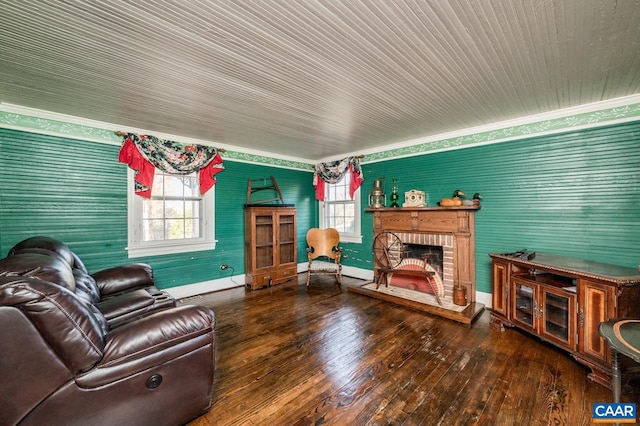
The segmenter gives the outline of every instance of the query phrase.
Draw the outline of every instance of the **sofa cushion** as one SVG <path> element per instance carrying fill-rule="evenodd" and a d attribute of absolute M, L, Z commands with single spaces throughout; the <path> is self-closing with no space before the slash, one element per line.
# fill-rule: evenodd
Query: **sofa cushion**
<path fill-rule="evenodd" d="M 86 268 L 82 262 L 68 246 L 62 242 L 52 238 L 44 236 L 35 236 L 24 240 L 17 244 L 9 251 L 8 256 L 12 256 L 26 250 L 35 248 L 47 250 L 56 253 L 64 259 L 70 267 L 82 270 L 86 272 Z"/>
<path fill-rule="evenodd" d="M 90 303 L 96 303 L 100 301 L 101 297 L 99 290 L 95 281 L 93 277 L 86 272 L 78 269 L 73 269 L 73 273 L 75 281 L 76 293 L 77 295 Z"/>
<path fill-rule="evenodd" d="M 73 374 L 88 370 L 102 359 L 104 344 L 104 333 L 100 322 L 91 308 L 68 289 L 61 287 L 50 282 L 32 278 L 22 277 L 0 277 L 0 305 L 17 307 L 31 321 L 45 340 Z"/>
<path fill-rule="evenodd" d="M 71 268 L 62 257 L 50 252 L 42 251 L 27 251 L 0 260 L 0 276 L 22 276 L 34 278 L 55 283 L 60 286 L 75 292 L 75 279 Z"/>

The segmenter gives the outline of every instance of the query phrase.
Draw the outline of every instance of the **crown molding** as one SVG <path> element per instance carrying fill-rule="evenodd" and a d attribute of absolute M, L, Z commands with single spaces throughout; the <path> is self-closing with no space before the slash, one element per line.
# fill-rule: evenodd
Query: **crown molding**
<path fill-rule="evenodd" d="M 84 141 L 88 141 L 120 146 L 122 142 L 122 138 L 116 135 L 115 131 L 121 131 L 142 134 L 152 134 L 160 138 L 188 144 L 198 144 L 217 147 L 226 149 L 222 159 L 227 160 L 286 168 L 311 172 L 309 160 L 292 157 L 278 156 L 271 153 L 237 147 L 212 141 L 203 140 L 114 124 L 93 120 L 5 103 L 0 103 L 0 127 Z"/>
<path fill-rule="evenodd" d="M 503 142 L 590 128 L 640 120 L 640 94 L 548 112 L 461 130 L 406 141 L 395 144 L 387 145 L 384 150 L 373 150 L 358 153 L 365 156 L 362 163 L 371 163 L 406 157 Z"/>
<path fill-rule="evenodd" d="M 363 164 L 372 163 L 394 159 L 522 139 L 532 137 L 640 120 L 640 94 L 554 111 L 431 136 L 414 139 L 359 152 L 358 155 L 364 155 Z M 178 141 L 187 144 L 200 144 L 219 147 L 227 150 L 222 157 L 226 160 L 312 172 L 311 166 L 317 162 L 337 160 L 337 157 L 313 160 L 273 155 L 275 154 L 225 144 L 134 128 L 5 103 L 0 103 L 0 127 L 87 141 L 116 145 L 121 145 L 122 141 L 114 132 L 118 130 L 144 134 L 153 134 L 161 138 Z M 357 153 L 340 155 L 340 159 Z"/>

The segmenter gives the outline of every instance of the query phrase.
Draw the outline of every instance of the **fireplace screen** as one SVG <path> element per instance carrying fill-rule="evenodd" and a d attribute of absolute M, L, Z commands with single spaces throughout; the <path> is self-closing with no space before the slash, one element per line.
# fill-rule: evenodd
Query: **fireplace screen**
<path fill-rule="evenodd" d="M 454 269 L 453 260 L 454 236 L 450 234 L 409 233 L 396 233 L 388 231 L 380 232 L 374 241 L 374 248 L 376 264 L 384 270 L 383 276 L 385 284 L 433 294 L 438 297 L 445 298 L 452 300 L 454 283 L 453 274 Z M 393 274 L 393 269 L 424 271 L 428 274 Z"/>

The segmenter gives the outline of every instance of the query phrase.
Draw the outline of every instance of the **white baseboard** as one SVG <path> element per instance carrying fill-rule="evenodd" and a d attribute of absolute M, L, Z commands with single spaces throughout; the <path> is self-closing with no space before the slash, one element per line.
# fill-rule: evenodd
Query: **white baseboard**
<path fill-rule="evenodd" d="M 180 299 L 197 295 L 238 287 L 244 286 L 246 281 L 244 274 L 230 277 L 202 282 L 163 289 L 162 290 L 168 293 L 176 299 Z"/>
<path fill-rule="evenodd" d="M 197 295 L 238 287 L 244 286 L 247 280 L 245 274 L 197 283 L 162 289 L 170 294 L 173 298 L 180 299 L 190 297 Z M 373 271 L 347 266 L 343 266 L 343 275 L 366 280 L 373 280 Z M 308 264 L 306 263 L 299 263 L 297 269 L 297 273 L 306 273 Z"/>
<path fill-rule="evenodd" d="M 246 282 L 246 275 L 240 275 L 191 284 L 163 289 L 176 299 L 180 299 L 217 291 L 244 286 Z M 343 275 L 365 280 L 373 280 L 374 276 L 373 271 L 354 267 L 343 266 Z M 476 301 L 485 305 L 486 308 L 492 308 L 492 294 L 476 291 Z M 298 265 L 298 273 L 303 273 L 307 271 L 307 263 L 302 263 Z"/>
<path fill-rule="evenodd" d="M 492 294 L 483 292 L 476 291 L 476 302 L 481 303 L 485 305 L 485 308 L 491 308 L 492 306 Z"/>
<path fill-rule="evenodd" d="M 374 280 L 374 275 L 373 271 L 352 267 L 347 266 L 343 266 L 342 271 L 343 275 L 360 279 L 367 280 Z"/>

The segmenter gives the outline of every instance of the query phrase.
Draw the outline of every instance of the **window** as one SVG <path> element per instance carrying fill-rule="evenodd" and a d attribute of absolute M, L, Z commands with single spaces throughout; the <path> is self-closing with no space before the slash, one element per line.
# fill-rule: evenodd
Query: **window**
<path fill-rule="evenodd" d="M 351 173 L 345 173 L 342 179 L 338 182 L 334 184 L 325 183 L 325 201 L 320 203 L 320 228 L 326 228 L 331 227 L 340 231 L 341 242 L 350 242 L 361 243 L 362 239 L 360 225 L 360 188 L 355 192 L 353 201 L 349 195 L 349 189 L 351 177 Z"/>
<path fill-rule="evenodd" d="M 214 196 L 215 188 L 210 189 L 204 196 L 200 195 L 197 173 L 186 175 L 170 175 L 156 169 L 154 179 L 151 199 L 146 199 L 133 193 L 133 172 L 129 169 L 129 218 L 128 235 L 129 245 L 127 249 L 130 257 L 136 257 L 215 249 L 216 240 L 214 238 Z"/>

